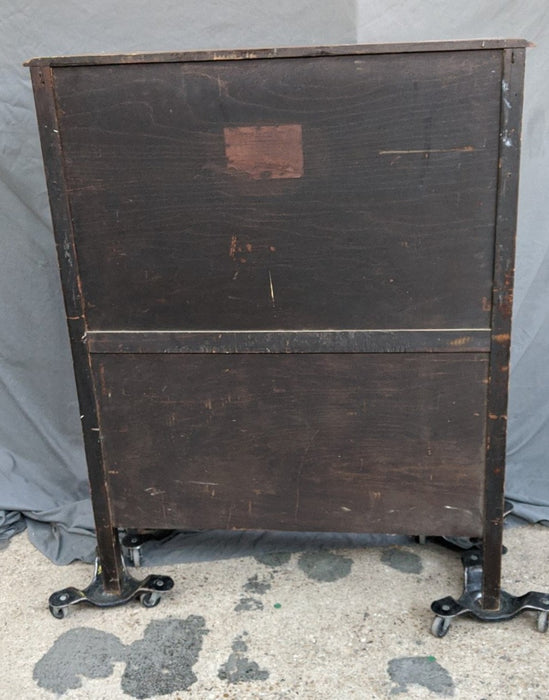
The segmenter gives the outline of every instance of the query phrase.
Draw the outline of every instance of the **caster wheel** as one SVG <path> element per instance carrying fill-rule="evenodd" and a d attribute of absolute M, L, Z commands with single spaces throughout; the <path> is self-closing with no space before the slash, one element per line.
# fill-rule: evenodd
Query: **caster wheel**
<path fill-rule="evenodd" d="M 128 549 L 128 556 L 131 566 L 137 568 L 141 566 L 141 554 L 140 547 L 133 547 Z"/>
<path fill-rule="evenodd" d="M 424 535 L 419 535 L 418 534 L 417 539 L 418 544 L 422 545 L 426 545 L 427 541 L 427 537 Z"/>
<path fill-rule="evenodd" d="M 447 633 L 451 623 L 451 619 L 446 617 L 436 616 L 433 621 L 431 629 L 432 634 L 436 637 L 440 638 L 444 637 Z"/>
<path fill-rule="evenodd" d="M 156 606 L 160 603 L 161 597 L 160 593 L 154 592 L 145 592 L 140 594 L 139 598 L 142 605 L 145 607 L 151 608 Z"/>
<path fill-rule="evenodd" d="M 68 614 L 68 607 L 62 607 L 54 606 L 50 605 L 49 608 L 51 615 L 57 619 L 61 619 L 65 618 Z"/>
<path fill-rule="evenodd" d="M 538 631 L 542 633 L 546 633 L 549 627 L 549 613 L 546 611 L 542 611 L 538 614 L 537 623 L 537 627 Z"/>

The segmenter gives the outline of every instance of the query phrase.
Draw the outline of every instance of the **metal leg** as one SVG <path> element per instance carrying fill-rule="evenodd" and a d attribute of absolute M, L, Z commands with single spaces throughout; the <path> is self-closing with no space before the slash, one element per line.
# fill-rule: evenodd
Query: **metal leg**
<path fill-rule="evenodd" d="M 49 597 L 49 608 L 52 615 L 60 619 L 66 616 L 70 607 L 85 602 L 98 607 L 112 607 L 124 604 L 137 597 L 145 607 L 153 607 L 159 603 L 161 594 L 173 588 L 174 582 L 169 576 L 150 575 L 139 581 L 129 575 L 122 560 L 120 566 L 121 575 L 119 582 L 119 591 L 113 592 L 105 586 L 102 565 L 98 557 L 95 562 L 94 574 L 90 585 L 83 590 L 72 587 L 55 592 Z"/>
<path fill-rule="evenodd" d="M 488 609 L 483 603 L 483 580 L 484 576 L 483 555 L 481 548 L 476 548 L 463 552 L 462 557 L 464 568 L 464 589 L 462 595 L 457 601 L 452 597 L 443 598 L 432 603 L 431 608 L 436 615 L 431 630 L 435 636 L 442 637 L 446 634 L 453 619 L 461 615 L 468 613 L 480 620 L 494 622 L 508 620 L 526 610 L 538 611 L 537 627 L 540 632 L 547 632 L 549 617 L 549 593 L 529 592 L 522 596 L 513 596 L 502 590 L 498 598 L 499 605 L 497 609 Z"/>

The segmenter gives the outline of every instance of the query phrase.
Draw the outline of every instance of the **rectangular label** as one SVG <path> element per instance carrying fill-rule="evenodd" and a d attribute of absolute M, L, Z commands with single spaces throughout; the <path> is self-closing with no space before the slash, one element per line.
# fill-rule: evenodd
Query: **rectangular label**
<path fill-rule="evenodd" d="M 301 178 L 303 174 L 302 128 L 300 124 L 287 124 L 285 125 L 230 127 L 224 127 L 225 150 L 228 171 L 232 174 L 243 173 L 254 179 L 278 179 Z"/>

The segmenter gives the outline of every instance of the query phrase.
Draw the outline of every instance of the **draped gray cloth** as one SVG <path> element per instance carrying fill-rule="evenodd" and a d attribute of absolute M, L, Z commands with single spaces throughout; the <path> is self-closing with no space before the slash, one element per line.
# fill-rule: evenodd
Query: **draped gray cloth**
<path fill-rule="evenodd" d="M 549 483 L 544 459 L 549 450 L 548 407 L 549 307 L 545 298 L 549 283 L 549 210 L 545 204 L 549 187 L 549 170 L 545 165 L 548 135 L 546 78 L 549 66 L 549 7 L 545 0 L 490 0 L 483 3 L 467 0 L 368 2 L 364 0 L 280 0 L 276 3 L 263 0 L 158 0 L 123 0 L 117 3 L 105 0 L 31 0 L 3 4 L 0 8 L 0 212 L 0 418 L 0 541 L 27 527 L 33 543 L 57 564 L 92 557 L 94 549 L 93 525 L 75 390 L 30 80 L 22 62 L 30 57 L 66 54 L 384 42 L 491 37 L 523 37 L 538 43 L 528 54 L 522 166 L 508 449 L 508 496 L 515 500 L 518 515 L 531 521 L 549 520 Z"/>

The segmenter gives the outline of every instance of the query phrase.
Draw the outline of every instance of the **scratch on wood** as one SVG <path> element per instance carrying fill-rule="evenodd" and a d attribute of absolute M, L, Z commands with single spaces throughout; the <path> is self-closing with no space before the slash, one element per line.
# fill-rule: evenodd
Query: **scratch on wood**
<path fill-rule="evenodd" d="M 268 272 L 269 276 L 269 283 L 270 291 L 271 301 L 274 306 L 275 302 L 275 299 L 274 290 L 271 272 L 270 273 L 270 269 Z"/>
<path fill-rule="evenodd" d="M 218 486 L 219 484 L 220 483 L 213 482 L 193 481 L 188 481 L 189 484 L 203 485 L 210 486 Z"/>
<path fill-rule="evenodd" d="M 494 420 L 502 419 L 503 420 L 507 420 L 507 415 L 505 414 L 500 415 L 492 413 L 489 413 L 488 416 L 489 419 Z"/>
<path fill-rule="evenodd" d="M 100 365 L 99 368 L 99 379 L 101 390 L 101 394 L 104 396 L 109 396 L 110 399 L 110 393 L 107 387 L 105 375 L 105 370 L 104 365 Z"/>
<path fill-rule="evenodd" d="M 453 339 L 450 343 L 451 346 L 461 346 L 466 345 L 470 340 L 471 342 L 471 337 L 469 336 L 463 336 Z"/>
<path fill-rule="evenodd" d="M 222 80 L 219 76 L 217 77 L 218 93 L 220 97 L 224 95 L 228 97 L 228 83 L 224 80 Z"/>
<path fill-rule="evenodd" d="M 493 336 L 494 341 L 500 343 L 504 343 L 509 342 L 510 338 L 510 334 L 506 333 L 502 333 L 504 334 L 497 334 Z"/>
<path fill-rule="evenodd" d="M 299 464 L 297 473 L 296 486 L 296 498 L 294 512 L 294 517 L 297 522 L 300 503 L 300 485 L 302 473 L 305 461 L 310 450 L 320 430 L 316 430 L 311 437 L 306 447 Z"/>
<path fill-rule="evenodd" d="M 229 252 L 229 256 L 233 259 L 235 259 L 235 257 L 237 250 L 237 244 L 238 240 L 236 235 L 232 235 L 231 240 Z"/>
<path fill-rule="evenodd" d="M 470 145 L 444 149 L 417 149 L 395 150 L 385 150 L 379 151 L 379 155 L 396 155 L 419 154 L 441 153 L 454 152 L 472 152 L 476 150 L 475 146 Z"/>

